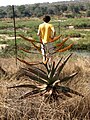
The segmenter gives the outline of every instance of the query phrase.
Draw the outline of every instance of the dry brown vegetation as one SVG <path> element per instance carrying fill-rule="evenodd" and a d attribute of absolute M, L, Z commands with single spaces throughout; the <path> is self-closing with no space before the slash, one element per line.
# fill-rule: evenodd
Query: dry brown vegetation
<path fill-rule="evenodd" d="M 24 67 L 24 65 L 19 62 L 18 61 L 18 66 L 16 67 L 14 58 L 4 59 L 5 58 L 0 58 L 0 65 L 3 70 L 8 74 L 4 74 L 0 68 L 0 76 L 0 120 L 90 120 L 90 62 L 89 64 L 90 58 L 88 58 L 78 57 L 78 56 L 74 54 L 70 60 L 69 60 L 64 69 L 62 73 L 63 76 L 66 76 L 65 75 L 73 72 L 78 71 L 78 75 L 64 85 L 69 86 L 75 90 L 76 90 L 84 95 L 83 99 L 82 97 L 73 95 L 73 97 L 72 98 L 64 97 L 64 100 L 60 99 L 59 102 L 45 103 L 43 101 L 43 97 L 38 95 L 37 97 L 33 96 L 22 100 L 17 99 L 26 92 L 31 90 L 29 89 L 31 88 L 21 88 L 7 89 L 8 86 L 10 86 L 24 83 L 26 84 L 30 83 L 30 84 L 34 81 L 31 81 L 28 77 L 24 76 L 19 80 L 16 80 L 16 77 L 15 77 L 21 67 Z M 39 65 L 37 66 L 41 68 L 41 65 Z M 58 57 L 57 56 L 56 61 L 58 60 Z"/>

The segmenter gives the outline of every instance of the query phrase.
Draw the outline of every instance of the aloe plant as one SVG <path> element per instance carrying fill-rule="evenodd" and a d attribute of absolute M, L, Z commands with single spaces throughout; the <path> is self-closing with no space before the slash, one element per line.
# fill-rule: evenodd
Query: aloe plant
<path fill-rule="evenodd" d="M 26 98 L 26 97 L 35 95 L 39 94 L 44 96 L 46 98 L 50 98 L 50 99 L 54 98 L 54 100 L 58 100 L 59 96 L 60 98 L 62 93 L 63 94 L 69 97 L 73 97 L 72 96 L 71 94 L 80 95 L 78 96 L 83 96 L 83 95 L 76 91 L 69 88 L 69 87 L 62 85 L 62 83 L 68 81 L 72 78 L 77 75 L 77 72 L 71 74 L 71 75 L 61 78 L 60 76 L 63 69 L 65 65 L 69 59 L 71 57 L 72 53 L 67 56 L 68 57 L 62 58 L 64 57 L 60 58 L 60 59 L 56 65 L 54 61 L 50 63 L 48 59 L 47 59 L 46 63 L 40 62 L 33 62 L 33 63 L 25 61 L 25 60 L 20 59 L 20 57 L 18 58 L 17 59 L 22 62 L 28 65 L 30 67 L 26 68 L 21 68 L 23 69 L 19 72 L 21 73 L 17 75 L 17 79 L 18 79 L 22 76 L 25 75 L 27 76 L 32 80 L 38 83 L 38 85 L 32 84 L 34 85 L 28 84 L 20 85 L 9 87 L 7 88 L 12 88 L 25 87 L 25 88 L 27 87 L 32 88 L 32 91 L 31 91 L 27 93 L 26 93 L 19 98 L 21 99 Z M 71 44 L 68 46 L 64 48 L 61 47 L 65 44 L 64 43 L 70 38 L 68 37 L 66 38 L 64 38 L 62 42 L 58 44 L 57 43 L 54 47 L 54 52 L 52 54 L 59 52 L 63 52 L 71 48 L 73 44 Z M 32 43 L 32 44 L 41 54 L 40 46 L 39 48 L 36 44 L 35 46 L 35 42 L 37 43 L 37 41 L 32 38 L 33 39 L 29 39 L 25 37 L 22 35 L 20 35 L 22 38 Z M 38 66 L 37 67 L 33 65 L 38 65 L 38 64 L 45 65 L 43 66 L 47 69 L 45 71 L 41 69 L 38 68 Z M 51 40 L 51 42 L 53 42 L 57 40 L 62 36 L 60 35 L 58 36 L 54 39 Z M 19 49 L 22 50 L 25 52 L 29 53 L 31 52 L 22 48 Z M 38 43 L 42 44 L 43 43 L 39 42 Z"/>
<path fill-rule="evenodd" d="M 22 68 L 22 73 L 21 71 L 19 75 L 17 75 L 17 79 L 18 79 L 22 76 L 25 75 L 27 76 L 32 80 L 38 83 L 38 85 L 33 84 L 35 85 L 26 84 L 25 86 L 25 84 L 9 87 L 7 88 L 14 88 L 23 87 L 27 87 L 32 88 L 32 91 L 31 91 L 27 93 L 26 93 L 19 98 L 21 99 L 31 96 L 35 95 L 40 94 L 44 96 L 48 96 L 45 98 L 54 98 L 56 100 L 59 96 L 60 98 L 60 93 L 61 93 L 69 97 L 73 97 L 70 95 L 73 94 L 78 95 L 83 97 L 83 95 L 76 91 L 69 88 L 70 87 L 64 86 L 60 83 L 62 83 L 68 81 L 72 78 L 77 75 L 77 72 L 73 73 L 70 75 L 63 78 L 60 77 L 60 74 L 63 69 L 65 65 L 69 59 L 71 57 L 72 53 L 70 54 L 66 57 L 65 58 L 61 58 L 57 64 L 56 65 L 54 60 L 51 65 L 47 62 L 45 65 L 43 62 L 43 64 L 46 69 L 45 71 L 34 66 L 30 66 L 30 67 L 26 69 L 24 68 Z"/>

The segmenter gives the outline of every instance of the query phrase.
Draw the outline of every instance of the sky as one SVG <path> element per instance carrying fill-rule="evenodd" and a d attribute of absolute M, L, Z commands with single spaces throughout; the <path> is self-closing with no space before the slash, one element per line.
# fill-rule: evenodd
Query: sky
<path fill-rule="evenodd" d="M 14 5 L 18 5 L 31 4 L 38 3 L 49 2 L 49 3 L 61 1 L 71 1 L 69 0 L 0 0 L 0 6 Z"/>

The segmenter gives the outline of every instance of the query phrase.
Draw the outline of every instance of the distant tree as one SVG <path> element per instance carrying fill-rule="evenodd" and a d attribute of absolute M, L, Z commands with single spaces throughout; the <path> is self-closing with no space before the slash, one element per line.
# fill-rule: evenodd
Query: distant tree
<path fill-rule="evenodd" d="M 42 16 L 42 12 L 40 8 L 41 7 L 36 7 L 34 11 L 33 10 L 33 14 L 35 17 L 39 17 Z"/>
<path fill-rule="evenodd" d="M 61 8 L 60 5 L 55 5 L 55 11 L 54 9 L 55 13 L 55 14 L 60 15 Z"/>
<path fill-rule="evenodd" d="M 89 16 L 90 4 L 90 2 L 82 1 L 84 2 L 76 2 L 71 1 L 67 2 L 62 2 L 48 3 L 50 2 L 45 3 L 41 3 L 26 5 L 15 6 L 15 16 L 18 17 L 32 17 L 30 16 L 40 17 L 46 14 L 55 15 L 59 16 L 58 17 L 62 15 L 63 16 L 64 14 L 64 16 L 66 15 L 67 17 L 71 17 L 75 16 L 73 17 Z M 10 6 L 2 7 L 4 6 L 0 7 L 0 18 L 2 18 L 7 17 L 12 18 L 12 6 Z"/>
<path fill-rule="evenodd" d="M 86 7 L 85 4 L 79 4 L 79 7 L 80 11 L 86 11 Z"/>
<path fill-rule="evenodd" d="M 43 6 L 42 8 L 41 6 L 42 14 L 47 14 L 47 9 L 49 9 L 45 6 Z"/>
<path fill-rule="evenodd" d="M 67 5 L 64 4 L 60 6 L 60 10 L 62 10 L 62 12 L 67 11 L 68 8 Z"/>
<path fill-rule="evenodd" d="M 80 14 L 80 10 L 78 5 L 74 4 L 71 4 L 68 9 L 70 10 L 68 11 L 71 11 L 74 17 L 79 17 L 78 13 L 79 14 Z"/>
<path fill-rule="evenodd" d="M 8 5 L 10 6 L 7 6 L 6 13 L 7 11 L 7 18 L 12 18 L 13 17 L 13 13 L 12 6 Z"/>
<path fill-rule="evenodd" d="M 41 6 L 37 8 L 36 7 L 35 12 L 36 16 L 39 17 L 43 16 L 43 15 L 47 14 L 48 9 L 46 8 L 48 7 Z"/>
<path fill-rule="evenodd" d="M 86 12 L 86 16 L 89 17 L 90 17 L 90 10 L 87 10 Z"/>
<path fill-rule="evenodd" d="M 31 17 L 32 13 L 31 12 L 27 7 L 24 12 L 25 17 Z"/>
<path fill-rule="evenodd" d="M 86 3 L 86 6 L 87 10 L 90 10 L 90 2 Z"/>
<path fill-rule="evenodd" d="M 51 15 L 54 15 L 55 14 L 55 10 L 54 12 L 55 8 L 51 6 L 52 7 L 48 7 L 47 9 L 47 13 Z"/>
<path fill-rule="evenodd" d="M 20 17 L 24 17 L 25 15 L 25 5 L 20 5 L 22 6 L 18 6 L 17 8 L 19 12 Z"/>
<path fill-rule="evenodd" d="M 7 14 L 6 11 L 5 11 L 2 9 L 0 9 L 0 18 L 2 18 L 6 17 Z"/>

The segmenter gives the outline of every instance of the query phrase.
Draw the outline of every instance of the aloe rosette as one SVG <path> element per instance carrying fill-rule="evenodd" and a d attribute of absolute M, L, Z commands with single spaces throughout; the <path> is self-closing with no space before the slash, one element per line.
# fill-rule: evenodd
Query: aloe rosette
<path fill-rule="evenodd" d="M 22 76 L 25 75 L 29 77 L 29 78 L 39 84 L 35 85 L 34 83 L 33 85 L 27 84 L 25 86 L 25 84 L 8 87 L 8 88 L 12 88 L 25 87 L 32 88 L 32 91 L 31 91 L 27 93 L 26 93 L 19 98 L 21 99 L 31 96 L 40 94 L 41 95 L 45 96 L 47 98 L 52 98 L 56 99 L 61 96 L 60 95 L 61 93 L 65 95 L 65 96 L 72 97 L 72 94 L 78 95 L 83 97 L 84 96 L 80 93 L 66 86 L 62 85 L 62 83 L 70 80 L 75 76 L 77 75 L 77 72 L 71 74 L 71 75 L 61 78 L 60 76 L 63 69 L 65 65 L 69 59 L 71 57 L 72 53 L 70 54 L 66 57 L 64 58 L 60 58 L 60 59 L 56 65 L 54 61 L 53 61 L 51 65 L 49 63 L 48 65 L 48 60 L 46 64 L 43 64 L 46 69 L 45 71 L 35 66 L 31 66 L 27 68 L 22 68 L 22 72 L 19 72 L 21 73 L 17 75 L 17 79 L 18 79 Z"/>

